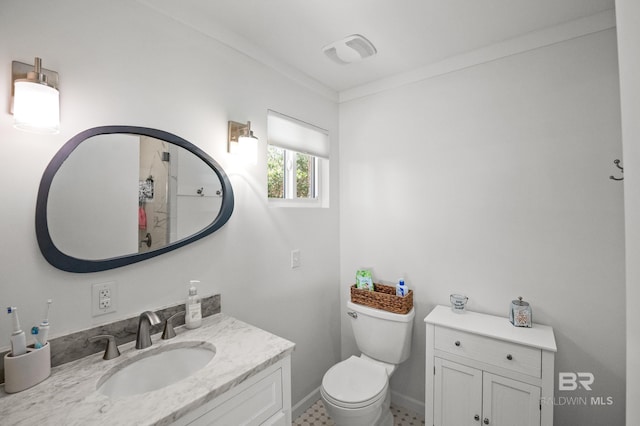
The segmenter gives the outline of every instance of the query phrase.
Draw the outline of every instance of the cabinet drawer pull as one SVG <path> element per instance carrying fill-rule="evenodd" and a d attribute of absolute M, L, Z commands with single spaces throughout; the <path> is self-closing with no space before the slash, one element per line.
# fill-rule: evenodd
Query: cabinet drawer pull
<path fill-rule="evenodd" d="M 480 419 L 480 417 L 477 413 L 474 417 L 474 420 L 479 421 Z"/>
<path fill-rule="evenodd" d="M 487 425 L 489 424 L 489 420 L 488 418 L 484 418 L 483 422 L 486 426 Z"/>
<path fill-rule="evenodd" d="M 514 357 L 510 354 L 507 354 L 506 358 L 509 360 L 512 360 L 513 358 Z"/>
<path fill-rule="evenodd" d="M 458 347 L 461 345 L 460 341 L 455 341 L 455 346 L 459 346 Z"/>

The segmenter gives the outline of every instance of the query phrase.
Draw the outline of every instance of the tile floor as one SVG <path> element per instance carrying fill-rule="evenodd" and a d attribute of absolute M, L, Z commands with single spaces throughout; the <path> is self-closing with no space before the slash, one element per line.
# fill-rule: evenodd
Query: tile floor
<path fill-rule="evenodd" d="M 334 426 L 334 422 L 328 416 L 321 399 L 319 400 L 315 403 L 293 422 L 291 426 Z M 392 403 L 391 408 L 394 419 L 394 426 L 424 426 L 425 422 L 424 418 L 401 407 L 396 406 Z"/>

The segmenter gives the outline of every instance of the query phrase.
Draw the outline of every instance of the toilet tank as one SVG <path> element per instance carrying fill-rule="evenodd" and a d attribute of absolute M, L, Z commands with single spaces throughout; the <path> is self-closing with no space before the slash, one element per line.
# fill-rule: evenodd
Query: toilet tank
<path fill-rule="evenodd" d="M 403 362 L 409 357 L 411 349 L 412 331 L 415 314 L 413 307 L 408 314 L 398 314 L 365 306 L 348 301 L 347 306 L 358 349 L 364 354 L 374 359 L 392 364 L 399 364 Z"/>

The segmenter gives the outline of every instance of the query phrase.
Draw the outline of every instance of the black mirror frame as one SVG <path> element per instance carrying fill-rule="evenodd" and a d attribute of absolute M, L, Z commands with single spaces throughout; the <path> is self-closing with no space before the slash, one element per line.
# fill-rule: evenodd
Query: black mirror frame
<path fill-rule="evenodd" d="M 229 220 L 234 208 L 234 196 L 231 183 L 219 164 L 197 146 L 173 134 L 161 130 L 143 127 L 114 125 L 90 128 L 78 134 L 69 140 L 54 156 L 43 173 L 38 192 L 36 204 L 35 222 L 36 234 L 39 247 L 46 260 L 53 266 L 63 271 L 78 273 L 86 273 L 104 271 L 136 263 L 171 251 L 205 237 L 219 229 Z M 223 198 L 220 211 L 212 223 L 201 231 L 156 250 L 143 253 L 136 253 L 100 260 L 87 260 L 69 256 L 59 250 L 52 241 L 47 222 L 47 209 L 49 193 L 54 176 L 72 152 L 84 141 L 92 136 L 122 133 L 153 137 L 179 146 L 194 154 L 211 167 L 221 181 Z"/>

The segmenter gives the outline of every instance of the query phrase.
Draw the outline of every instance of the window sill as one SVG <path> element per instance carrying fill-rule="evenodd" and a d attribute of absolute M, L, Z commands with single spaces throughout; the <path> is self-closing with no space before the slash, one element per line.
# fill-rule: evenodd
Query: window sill
<path fill-rule="evenodd" d="M 282 199 L 268 198 L 268 206 L 271 208 L 328 208 L 328 205 L 324 205 L 321 199 Z"/>

